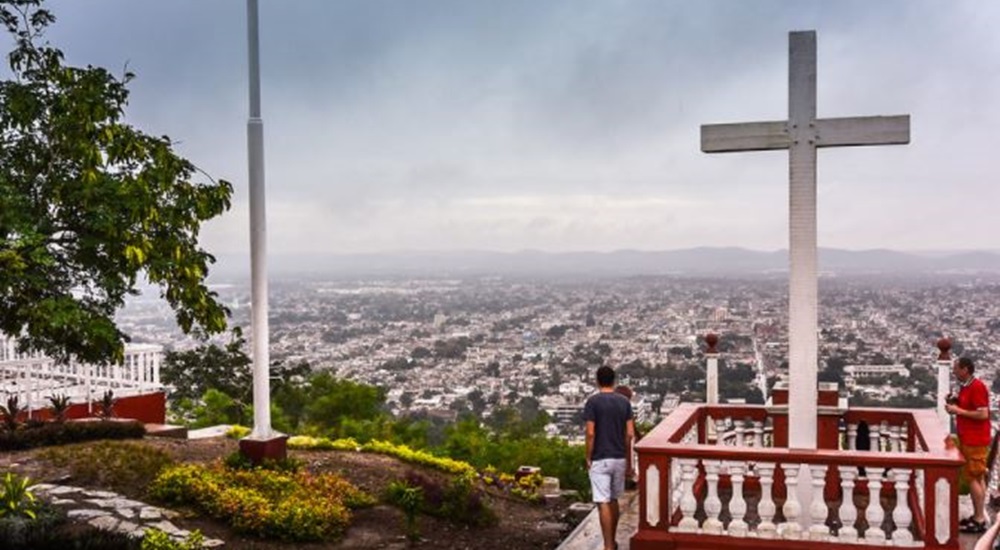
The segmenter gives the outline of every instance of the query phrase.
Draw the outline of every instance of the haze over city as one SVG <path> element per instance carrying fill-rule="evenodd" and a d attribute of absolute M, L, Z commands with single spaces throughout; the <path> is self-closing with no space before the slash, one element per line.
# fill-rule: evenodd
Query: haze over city
<path fill-rule="evenodd" d="M 1000 195 L 989 168 L 991 137 L 1000 120 L 999 98 L 1000 6 L 990 2 L 626 2 L 293 2 L 261 2 L 261 42 L 270 253 L 275 257 L 415 251 L 552 251 L 672 250 L 700 246 L 735 246 L 768 251 L 787 248 L 787 152 L 707 155 L 699 151 L 700 124 L 782 119 L 787 116 L 787 31 L 814 28 L 818 36 L 818 107 L 820 117 L 911 114 L 911 145 L 822 151 L 818 171 L 819 245 L 843 249 L 946 250 L 995 249 L 1000 220 L 993 211 Z M 167 134 L 179 142 L 178 150 L 213 176 L 235 183 L 233 210 L 207 227 L 202 244 L 240 269 L 249 245 L 246 180 L 246 34 L 243 2 L 99 0 L 84 2 L 57 0 L 50 4 L 59 19 L 47 37 L 66 52 L 68 62 L 135 71 L 128 120 L 152 134 Z"/>

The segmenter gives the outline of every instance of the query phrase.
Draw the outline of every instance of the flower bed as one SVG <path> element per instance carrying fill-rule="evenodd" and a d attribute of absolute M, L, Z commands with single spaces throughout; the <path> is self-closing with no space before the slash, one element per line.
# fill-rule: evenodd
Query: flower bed
<path fill-rule="evenodd" d="M 305 471 L 285 472 L 258 468 L 250 470 L 230 469 L 219 463 L 209 466 L 187 464 L 170 467 L 164 470 L 150 486 L 149 491 L 153 498 L 169 504 L 190 506 L 206 514 L 226 522 L 237 531 L 265 538 L 292 541 L 310 541 L 335 539 L 341 536 L 350 522 L 350 509 L 373 504 L 375 500 L 338 476 L 331 474 L 312 475 Z"/>

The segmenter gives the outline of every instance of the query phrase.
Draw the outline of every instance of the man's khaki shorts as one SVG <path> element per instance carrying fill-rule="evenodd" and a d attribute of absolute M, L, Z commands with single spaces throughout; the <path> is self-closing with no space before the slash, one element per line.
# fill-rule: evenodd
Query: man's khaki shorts
<path fill-rule="evenodd" d="M 959 449 L 965 459 L 965 463 L 962 470 L 962 475 L 968 480 L 983 478 L 987 471 L 987 466 L 986 461 L 989 451 L 989 446 L 967 446 L 959 444 Z"/>

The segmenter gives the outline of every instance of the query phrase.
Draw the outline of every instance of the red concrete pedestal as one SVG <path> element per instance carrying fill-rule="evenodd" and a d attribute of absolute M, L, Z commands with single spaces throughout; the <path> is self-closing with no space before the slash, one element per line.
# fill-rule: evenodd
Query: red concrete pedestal
<path fill-rule="evenodd" d="M 250 460 L 252 464 L 258 465 L 265 460 L 284 460 L 287 456 L 287 444 L 288 436 L 283 434 L 278 434 L 266 439 L 255 438 L 252 436 L 239 440 L 240 451 L 243 456 Z"/>

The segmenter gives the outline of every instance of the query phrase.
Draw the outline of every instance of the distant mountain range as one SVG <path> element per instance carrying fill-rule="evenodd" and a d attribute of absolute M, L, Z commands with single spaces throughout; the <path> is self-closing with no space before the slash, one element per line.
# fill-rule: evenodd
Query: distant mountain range
<path fill-rule="evenodd" d="M 342 255 L 276 256 L 269 258 L 270 272 L 275 275 L 334 276 L 458 276 L 481 275 L 569 276 L 687 275 L 718 276 L 776 274 L 788 271 L 788 250 L 758 251 L 733 247 L 700 247 L 667 251 L 566 252 L 562 253 L 528 250 L 510 253 L 481 251 L 427 252 L 410 252 Z M 988 251 L 917 253 L 879 249 L 858 251 L 820 248 L 820 271 L 832 274 L 863 274 L 910 275 L 1000 273 L 1000 253 Z M 249 276 L 249 260 L 245 257 L 221 257 L 215 272 L 222 277 Z"/>

